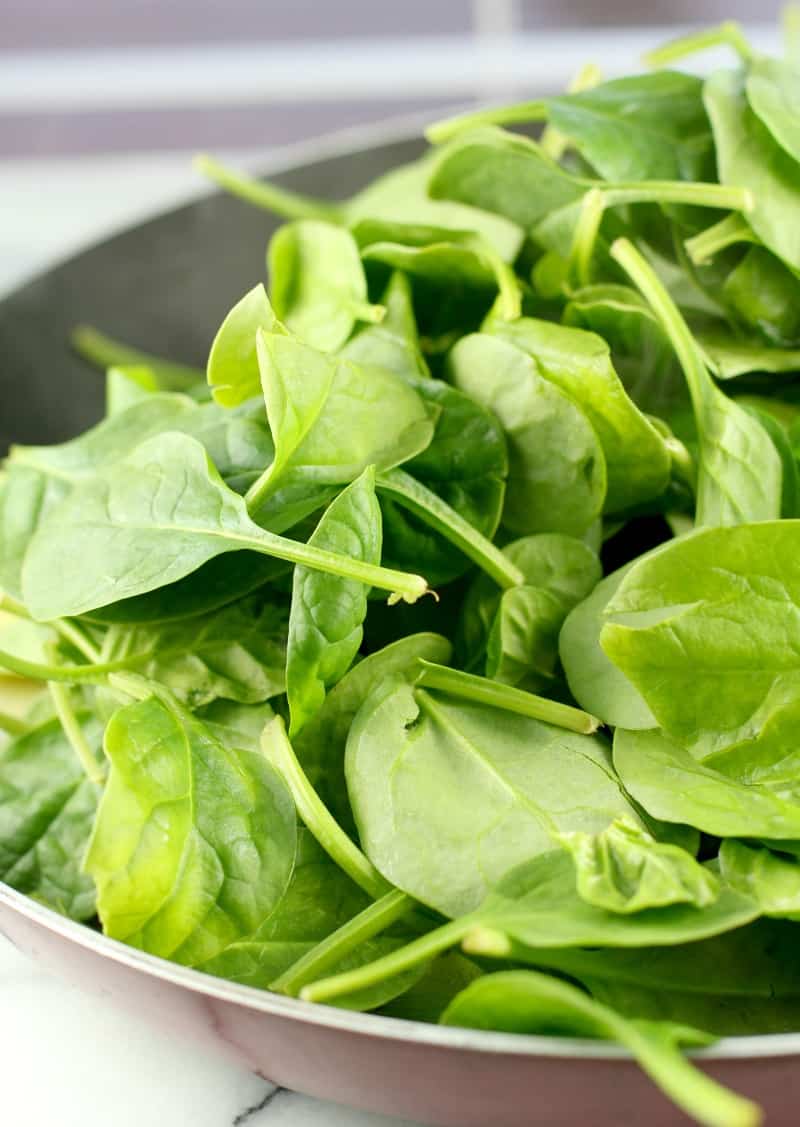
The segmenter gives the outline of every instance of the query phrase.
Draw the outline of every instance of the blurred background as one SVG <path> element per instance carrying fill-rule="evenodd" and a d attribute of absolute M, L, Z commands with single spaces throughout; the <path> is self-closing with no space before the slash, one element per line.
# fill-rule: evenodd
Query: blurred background
<path fill-rule="evenodd" d="M 191 153 L 206 149 L 255 169 L 281 160 L 281 148 L 340 130 L 411 114 L 423 121 L 477 101 L 495 101 L 559 90 L 585 62 L 596 62 L 609 78 L 636 67 L 641 51 L 688 28 L 734 18 L 742 21 L 756 46 L 771 50 L 778 42 L 779 5 L 747 0 L 378 0 L 0 0 L 0 290 L 57 257 L 203 187 L 189 166 Z"/>

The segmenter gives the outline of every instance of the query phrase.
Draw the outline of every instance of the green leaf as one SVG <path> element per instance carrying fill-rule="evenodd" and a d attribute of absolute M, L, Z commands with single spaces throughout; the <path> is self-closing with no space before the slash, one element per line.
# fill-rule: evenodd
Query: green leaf
<path fill-rule="evenodd" d="M 95 891 L 93 879 L 82 871 L 81 864 L 91 831 L 99 795 L 98 789 L 87 777 L 69 742 L 56 721 L 50 721 L 0 748 L 0 880 L 73 919 L 88 919 L 95 914 Z M 92 746 L 99 752 L 102 735 L 101 726 L 84 714 L 81 718 L 84 733 Z"/>
<path fill-rule="evenodd" d="M 614 765 L 627 792 L 651 815 L 663 821 L 688 824 L 717 837 L 752 836 L 782 841 L 800 838 L 800 805 L 772 791 L 769 787 L 732 778 L 694 759 L 689 753 L 657 731 L 630 732 L 618 728 L 614 739 Z"/>
<path fill-rule="evenodd" d="M 165 692 L 118 710 L 108 727 L 105 744 L 111 767 L 85 864 L 98 886 L 98 911 L 106 933 L 129 944 L 187 965 L 200 965 L 220 954 L 231 944 L 255 933 L 279 903 L 291 877 L 296 847 L 295 814 L 288 791 L 261 753 L 227 748 Z"/>
<path fill-rule="evenodd" d="M 686 903 L 702 908 L 714 902 L 719 894 L 719 883 L 711 871 L 701 865 L 685 850 L 675 845 L 659 843 L 638 824 L 623 816 L 614 820 L 605 830 L 594 834 L 578 831 L 558 834 L 557 839 L 572 856 L 576 869 L 578 894 L 589 903 L 614 912 L 626 914 L 676 903 Z"/>
<path fill-rule="evenodd" d="M 748 105 L 745 90 L 745 80 L 741 71 L 719 70 L 705 81 L 704 101 L 713 129 L 720 183 L 749 189 L 753 198 L 753 207 L 746 218 L 765 246 L 795 269 L 800 269 L 800 234 L 790 219 L 800 207 L 800 163 L 778 144 L 771 133 Z"/>
<path fill-rule="evenodd" d="M 756 1127 L 762 1119 L 757 1105 L 720 1086 L 689 1063 L 678 1050 L 681 1045 L 706 1046 L 713 1038 L 699 1030 L 665 1021 L 649 1022 L 627 1020 L 569 983 L 532 971 L 508 971 L 485 976 L 467 987 L 450 1005 L 441 1020 L 444 1024 L 517 1033 L 590 1038 L 617 1041 L 628 1049 L 651 1078 L 674 1102 L 691 1116 L 710 1127 Z"/>
<path fill-rule="evenodd" d="M 489 886 L 520 861 L 552 848 L 552 833 L 581 828 L 601 830 L 620 813 L 634 814 L 611 771 L 605 744 L 596 737 L 583 736 L 518 715 L 397 683 L 385 682 L 356 715 L 348 737 L 345 766 L 348 788 L 362 844 L 372 863 L 397 887 L 451 917 L 475 908 L 483 899 Z"/>
<path fill-rule="evenodd" d="M 520 349 L 533 359 L 537 372 L 564 392 L 580 407 L 596 433 L 604 453 L 608 478 L 605 512 L 616 512 L 650 500 L 664 491 L 669 480 L 670 463 L 669 454 L 660 434 L 630 400 L 612 365 L 608 344 L 596 334 L 529 318 L 522 318 L 512 323 L 492 322 L 490 332 Z"/>
<path fill-rule="evenodd" d="M 348 798 L 344 772 L 345 748 L 349 731 L 355 716 L 368 697 L 384 682 L 400 677 L 413 680 L 418 672 L 418 658 L 440 663 L 450 661 L 451 645 L 447 639 L 439 635 L 420 633 L 406 636 L 363 658 L 328 693 L 321 708 L 298 734 L 294 742 L 296 753 L 311 784 L 339 823 L 351 836 L 355 836 L 355 828 Z"/>
<path fill-rule="evenodd" d="M 365 325 L 349 339 L 340 352 L 340 356 L 361 365 L 383 368 L 406 377 L 428 377 L 430 373 L 421 351 L 412 301 L 411 288 L 406 275 L 399 271 L 394 271 L 380 302 L 387 311 L 380 322 Z"/>
<path fill-rule="evenodd" d="M 495 412 L 503 425 L 509 445 L 509 469 L 503 517 L 505 525 L 517 533 L 555 531 L 580 536 L 602 511 L 606 490 L 606 466 L 600 442 L 588 419 L 565 392 L 541 375 L 535 360 L 513 345 L 486 334 L 471 334 L 458 342 L 448 357 L 449 374 L 456 387 Z"/>
<path fill-rule="evenodd" d="M 606 653 L 638 689 L 665 732 L 700 758 L 713 756 L 725 772 L 751 782 L 783 779 L 795 746 L 796 703 L 794 650 L 800 583 L 796 562 L 800 522 L 787 520 L 727 528 L 701 530 L 667 544 L 637 562 L 624 578 L 607 611 L 617 619 L 604 626 L 600 641 Z"/>
<path fill-rule="evenodd" d="M 282 328 L 269 302 L 263 284 L 259 283 L 234 305 L 223 321 L 212 343 L 207 365 L 207 379 L 215 401 L 226 407 L 233 407 L 261 393 L 261 385 L 256 343 L 258 331 L 280 332 Z"/>
<path fill-rule="evenodd" d="M 303 219 L 281 226 L 270 240 L 268 255 L 271 301 L 278 318 L 305 343 L 324 352 L 334 352 L 344 344 L 358 320 L 379 321 L 384 313 L 382 307 L 368 304 L 366 279 L 356 243 L 351 234 L 337 225 L 314 219 Z"/>
<path fill-rule="evenodd" d="M 152 370 L 145 366 L 129 366 L 110 368 L 106 375 L 106 412 L 108 416 L 118 413 L 137 403 L 147 399 L 150 394 L 156 393 L 160 390 L 157 378 Z"/>
<path fill-rule="evenodd" d="M 757 246 L 749 249 L 741 260 L 725 279 L 720 296 L 733 319 L 748 328 L 756 330 L 770 344 L 792 346 L 800 345 L 800 278 L 778 258 L 763 247 Z"/>
<path fill-rule="evenodd" d="M 369 589 L 359 582 L 328 575 L 298 566 L 294 573 L 286 668 L 286 685 L 291 718 L 290 736 L 294 736 L 322 706 L 327 689 L 346 673 L 361 645 Z M 335 499 L 326 511 L 308 542 L 312 546 L 332 551 L 378 565 L 381 558 L 381 515 L 374 488 L 375 474 L 371 466 Z"/>
<path fill-rule="evenodd" d="M 743 842 L 730 839 L 722 842 L 719 857 L 721 874 L 729 885 L 744 895 L 748 895 L 758 903 L 764 915 L 796 921 L 800 921 L 800 864 L 796 858 L 777 854 L 764 847 L 753 847 Z"/>
<path fill-rule="evenodd" d="M 331 572 L 377 585 L 397 573 L 363 564 L 263 531 L 249 519 L 243 500 L 224 485 L 199 443 L 189 437 L 172 432 L 147 441 L 109 469 L 99 473 L 73 492 L 52 514 L 33 539 L 26 555 L 23 582 L 26 604 L 37 619 L 76 615 L 117 600 L 151 591 L 183 577 L 217 555 L 246 548 L 295 563 L 321 564 Z"/>
<path fill-rule="evenodd" d="M 662 71 L 613 80 L 580 92 L 548 99 L 548 120 L 570 139 L 584 157 L 605 180 L 630 181 L 659 180 L 712 180 L 714 176 L 713 144 L 710 127 L 702 102 L 702 81 L 694 76 L 677 72 Z"/>
<path fill-rule="evenodd" d="M 764 57 L 756 57 L 749 66 L 745 86 L 747 98 L 750 107 L 780 146 L 796 161 L 800 161 L 800 126 L 797 115 L 797 107 L 800 102 L 800 74 L 797 67 L 781 60 Z"/>
<path fill-rule="evenodd" d="M 635 562 L 631 562 L 599 582 L 589 597 L 573 609 L 564 622 L 559 638 L 559 654 L 571 693 L 582 707 L 601 718 L 606 724 L 635 730 L 657 727 L 657 722 L 642 696 L 633 684 L 609 658 L 600 644 L 601 632 L 606 622 L 614 620 L 607 615 L 607 606 Z"/>

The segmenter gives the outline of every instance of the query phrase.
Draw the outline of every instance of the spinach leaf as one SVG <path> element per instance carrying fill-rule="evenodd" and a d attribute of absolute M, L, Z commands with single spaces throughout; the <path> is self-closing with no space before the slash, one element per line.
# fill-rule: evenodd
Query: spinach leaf
<path fill-rule="evenodd" d="M 434 433 L 434 422 L 419 395 L 400 377 L 382 368 L 363 368 L 348 360 L 333 358 L 286 335 L 259 333 L 257 346 L 268 419 L 275 446 L 275 458 L 246 494 L 249 507 L 262 519 L 266 503 L 279 486 L 299 477 L 303 488 L 345 484 L 359 475 L 369 464 L 384 470 L 412 458 L 427 447 Z M 280 493 L 272 499 L 272 507 L 280 512 L 283 505 Z"/>
<path fill-rule="evenodd" d="M 696 1029 L 666 1021 L 629 1020 L 588 996 L 574 985 L 534 971 L 506 971 L 485 976 L 470 985 L 453 1000 L 441 1019 L 444 1024 L 516 1033 L 552 1035 L 617 1041 L 628 1049 L 651 1079 L 680 1107 L 690 1115 L 713 1127 L 755 1127 L 761 1117 L 757 1106 L 750 1101 L 722 1087 L 688 1062 L 680 1051 L 680 1046 L 696 1047 L 709 1044 L 714 1038 Z"/>
<path fill-rule="evenodd" d="M 628 397 L 612 365 L 608 344 L 594 333 L 527 318 L 522 318 L 508 324 L 498 321 L 492 322 L 489 331 L 519 348 L 533 359 L 537 372 L 563 391 L 579 406 L 595 431 L 602 447 L 607 469 L 607 491 L 604 508 L 606 512 L 619 511 L 652 499 L 664 491 L 669 480 L 670 458 L 662 437 Z"/>
<path fill-rule="evenodd" d="M 753 847 L 743 842 L 729 839 L 722 842 L 719 857 L 722 876 L 730 886 L 754 899 L 759 905 L 764 915 L 796 921 L 800 920 L 800 865 L 796 858 L 775 853 L 764 847 Z"/>
<path fill-rule="evenodd" d="M 710 126 L 702 102 L 703 82 L 695 76 L 665 70 L 654 73 L 616 79 L 579 92 L 551 98 L 547 101 L 549 121 L 564 134 L 605 180 L 630 181 L 659 180 L 710 180 L 714 178 L 714 152 Z"/>
<path fill-rule="evenodd" d="M 776 449 L 760 424 L 721 392 L 712 381 L 698 347 L 679 311 L 652 268 L 628 241 L 618 240 L 611 253 L 624 267 L 647 300 L 672 343 L 686 378 L 692 402 L 700 449 L 698 473 L 696 519 L 698 524 L 729 524 L 768 520 L 779 515 L 781 499 L 781 463 Z"/>
<path fill-rule="evenodd" d="M 95 912 L 94 881 L 82 871 L 81 864 L 93 825 L 99 792 L 97 786 L 89 780 L 57 721 L 50 721 L 0 748 L 0 879 L 67 916 L 79 920 L 89 919 Z M 80 717 L 84 733 L 92 748 L 99 751 L 103 731 L 97 721 L 84 714 Z"/>
<path fill-rule="evenodd" d="M 84 865 L 97 883 L 98 910 L 106 933 L 142 949 L 188 965 L 202 965 L 235 942 L 256 932 L 278 904 L 291 878 L 296 848 L 295 816 L 288 790 L 260 752 L 227 748 L 163 689 L 122 709 L 111 719 L 104 742 L 111 769 Z"/>
<path fill-rule="evenodd" d="M 611 726 L 637 730 L 657 727 L 657 722 L 641 694 L 634 685 L 606 654 L 600 643 L 601 632 L 606 622 L 614 620 L 607 615 L 607 607 L 636 560 L 614 572 L 597 584 L 590 596 L 572 610 L 565 620 L 559 636 L 559 654 L 571 693 L 581 706 Z"/>
<path fill-rule="evenodd" d="M 567 394 L 540 374 L 536 362 L 520 349 L 500 339 L 481 333 L 461 338 L 448 357 L 448 375 L 457 388 L 495 412 L 504 428 L 509 446 L 509 470 L 503 515 L 504 524 L 519 534 L 550 531 L 581 535 L 601 513 L 606 493 L 606 465 L 600 442 L 588 419 Z"/>
<path fill-rule="evenodd" d="M 748 781 L 784 775 L 786 756 L 793 753 L 796 710 L 794 687 L 796 674 L 792 657 L 800 592 L 795 549 L 799 523 L 789 520 L 699 531 L 665 545 L 638 561 L 627 573 L 607 609 L 617 620 L 604 625 L 600 644 L 614 663 L 637 688 L 666 733 L 701 758 L 724 754 L 728 772 L 741 771 Z"/>
<path fill-rule="evenodd" d="M 279 332 L 283 330 L 270 304 L 263 284 L 259 283 L 234 305 L 223 321 L 212 343 L 207 364 L 207 380 L 214 399 L 224 407 L 234 407 L 257 395 L 262 391 L 256 345 L 258 331 Z"/>
<path fill-rule="evenodd" d="M 143 366 L 117 366 L 109 369 L 106 375 L 106 412 L 108 416 L 118 413 L 145 399 L 150 395 L 159 391 L 157 378 L 150 368 Z"/>
<path fill-rule="evenodd" d="M 382 683 L 402 677 L 412 681 L 418 675 L 418 659 L 445 664 L 451 656 L 451 646 L 448 640 L 440 635 L 425 633 L 407 636 L 363 658 L 328 693 L 319 711 L 311 718 L 295 739 L 295 750 L 310 782 L 344 830 L 355 837 L 355 827 L 348 797 L 344 772 L 345 751 L 348 734 L 354 718 L 366 700 Z"/>
<path fill-rule="evenodd" d="M 578 831 L 559 833 L 556 838 L 572 856 L 576 868 L 577 892 L 586 902 L 611 911 L 625 914 L 676 903 L 689 903 L 701 909 L 715 901 L 719 893 L 719 883 L 712 872 L 698 863 L 692 856 L 679 846 L 658 842 L 636 822 L 624 816 L 614 820 L 605 830 L 594 834 Z"/>
<path fill-rule="evenodd" d="M 756 837 L 779 840 L 800 838 L 800 805 L 765 786 L 732 778 L 698 761 L 676 743 L 657 731 L 631 732 L 618 728 L 614 739 L 614 765 L 627 792 L 651 815 L 663 821 L 689 824 L 709 834 L 721 837 Z"/>
<path fill-rule="evenodd" d="M 359 649 L 363 635 L 363 621 L 366 614 L 368 589 L 357 581 L 331 576 L 300 566 L 294 572 L 286 667 L 286 686 L 291 717 L 290 736 L 294 736 L 322 706 L 327 689 L 346 673 Z M 309 545 L 378 565 L 381 558 L 381 515 L 374 488 L 375 474 L 371 466 L 335 499 L 326 511 L 309 541 Z"/>
<path fill-rule="evenodd" d="M 751 334 L 734 333 L 722 323 L 718 322 L 696 330 L 695 335 L 703 351 L 710 361 L 715 375 L 720 379 L 726 380 L 750 373 L 793 373 L 800 370 L 800 349 L 784 349 L 767 345 L 763 340 Z"/>
<path fill-rule="evenodd" d="M 800 206 L 800 164 L 782 148 L 748 104 L 745 89 L 745 79 L 740 71 L 718 70 L 705 81 L 703 98 L 713 129 L 720 183 L 750 189 L 754 204 L 748 215 L 748 221 L 765 246 L 795 269 L 800 269 L 800 235 L 789 218 Z"/>
<path fill-rule="evenodd" d="M 451 917 L 475 908 L 483 899 L 489 886 L 520 861 L 552 848 L 552 833 L 579 828 L 603 830 L 614 817 L 626 813 L 636 817 L 612 773 L 604 741 L 462 699 L 458 700 L 396 682 L 386 682 L 370 697 L 355 718 L 348 737 L 345 764 L 348 789 L 362 845 L 373 864 L 397 887 Z M 503 740 L 496 738 L 502 723 Z"/>
<path fill-rule="evenodd" d="M 352 336 L 340 351 L 339 355 L 358 364 L 386 369 L 406 377 L 429 377 L 430 373 L 421 350 L 412 301 L 411 287 L 406 275 L 399 271 L 394 271 L 380 300 L 386 312 L 381 322 L 366 325 Z"/>
<path fill-rule="evenodd" d="M 250 520 L 242 498 L 226 488 L 200 444 L 185 435 L 167 433 L 143 443 L 128 456 L 73 491 L 35 535 L 26 554 L 23 579 L 26 604 L 38 620 L 75 615 L 119 599 L 148 592 L 187 575 L 212 558 L 225 552 L 248 549 L 297 563 L 319 566 L 333 573 L 378 586 L 386 582 L 394 590 L 396 576 L 405 590 L 407 582 L 399 573 L 345 558 L 264 531 Z M 413 600 L 426 589 L 422 580 L 408 583 L 408 592 Z"/>
<path fill-rule="evenodd" d="M 800 74 L 796 66 L 781 60 L 764 57 L 755 57 L 749 65 L 745 85 L 748 104 L 779 145 L 796 161 L 800 161 L 800 126 L 797 119 L 797 106 L 800 101 Z"/>
<path fill-rule="evenodd" d="M 319 220 L 305 219 L 286 224 L 279 228 L 270 241 L 268 256 L 271 301 L 277 317 L 305 343 L 324 352 L 334 352 L 344 344 L 358 321 L 380 321 L 384 312 L 383 307 L 369 304 L 367 293 L 367 284 L 356 243 L 351 234 L 339 226 Z"/>
<path fill-rule="evenodd" d="M 727 310 L 733 319 L 748 328 L 756 330 L 768 343 L 793 347 L 800 344 L 800 278 L 778 258 L 763 247 L 757 246 L 749 249 L 742 259 L 727 276 L 721 289 L 721 297 Z"/>

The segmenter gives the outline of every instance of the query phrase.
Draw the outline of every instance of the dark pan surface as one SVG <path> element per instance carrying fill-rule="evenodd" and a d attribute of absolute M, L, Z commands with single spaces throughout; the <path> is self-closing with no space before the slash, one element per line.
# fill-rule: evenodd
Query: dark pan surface
<path fill-rule="evenodd" d="M 671 1127 L 690 1122 L 658 1093 L 621 1050 L 599 1043 L 484 1033 L 431 1026 L 313 1006 L 212 978 L 132 950 L 56 915 L 0 883 L 0 932 L 44 966 L 179 1035 L 214 1045 L 275 1083 L 355 1106 L 452 1127 Z M 70 353 L 66 339 L 74 324 L 87 321 L 132 344 L 175 359 L 203 365 L 213 332 L 236 299 L 264 276 L 264 248 L 275 223 L 268 215 L 214 194 L 154 218 L 62 263 L 0 301 L 0 452 L 11 442 L 41 443 L 66 439 L 95 421 L 102 411 L 103 381 Z M 701 1057 L 708 1072 L 759 1101 L 768 1110 L 768 1127 L 796 1127 L 800 1102 L 800 1034 L 724 1040 Z M 330 198 L 344 198 L 382 172 L 420 153 L 423 143 L 413 134 L 387 141 L 385 128 L 349 145 L 303 147 L 302 157 L 274 178 L 287 187 Z"/>

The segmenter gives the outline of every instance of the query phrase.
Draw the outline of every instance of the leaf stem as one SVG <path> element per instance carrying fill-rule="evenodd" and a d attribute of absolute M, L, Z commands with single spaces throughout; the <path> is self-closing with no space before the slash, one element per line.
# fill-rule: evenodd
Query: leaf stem
<path fill-rule="evenodd" d="M 22 720 L 5 712 L 0 711 L 0 730 L 13 737 L 24 735 L 28 730 L 29 726 Z"/>
<path fill-rule="evenodd" d="M 738 54 L 742 61 L 746 62 L 753 58 L 753 50 L 745 37 L 739 24 L 734 21 L 725 21 L 710 28 L 673 39 L 643 56 L 643 61 L 647 66 L 655 68 L 667 66 L 692 54 L 711 48 L 726 46 L 730 47 Z"/>
<path fill-rule="evenodd" d="M 592 734 L 600 728 L 601 721 L 587 712 L 492 680 L 433 663 L 421 658 L 417 662 L 420 670 L 415 683 L 423 687 L 440 690 L 456 696 L 522 715 L 582 734 Z"/>
<path fill-rule="evenodd" d="M 376 484 L 379 491 L 387 494 L 447 539 L 492 578 L 504 589 L 520 585 L 525 581 L 523 573 L 510 561 L 506 555 L 433 492 L 429 490 L 410 475 L 399 469 L 394 469 L 377 475 Z"/>
<path fill-rule="evenodd" d="M 490 107 L 453 116 L 434 123 L 425 130 L 425 135 L 430 144 L 440 144 L 465 131 L 487 124 L 504 125 L 537 122 L 547 119 L 548 110 L 547 101 L 539 99 L 508 105 Z"/>
<path fill-rule="evenodd" d="M 78 626 L 66 619 L 56 619 L 46 623 L 54 629 L 67 641 L 87 657 L 89 661 L 96 662 L 99 658 L 99 651 Z M 4 592 L 0 592 L 0 610 L 27 621 L 33 621 L 32 617 L 23 604 Z"/>
<path fill-rule="evenodd" d="M 296 997 L 304 986 L 329 970 L 353 950 L 411 912 L 416 907 L 416 901 L 405 893 L 395 889 L 379 899 L 321 941 L 270 985 L 271 990 Z"/>
<path fill-rule="evenodd" d="M 97 785 L 102 785 L 105 780 L 105 774 L 89 745 L 73 709 L 69 696 L 69 691 L 64 685 L 50 682 L 48 686 L 59 721 L 66 736 L 90 781 Z"/>
<path fill-rule="evenodd" d="M 0 650 L 0 670 L 6 670 L 28 679 L 44 681 L 56 681 L 62 683 L 104 685 L 109 674 L 128 671 L 133 667 L 144 663 L 154 656 L 154 651 L 105 663 L 93 663 L 84 665 L 50 664 L 34 662 Z"/>
<path fill-rule="evenodd" d="M 621 182 L 601 187 L 606 206 L 651 202 L 663 204 L 682 204 L 736 211 L 751 211 L 754 205 L 753 196 L 749 189 L 703 182 L 662 181 L 653 180 L 640 182 Z"/>
<path fill-rule="evenodd" d="M 360 968 L 319 980 L 302 988 L 299 996 L 304 1000 L 316 1002 L 327 1002 L 337 997 L 369 987 L 428 961 L 459 943 L 469 927 L 468 917 L 448 923 L 415 940 L 396 951 Z"/>
<path fill-rule="evenodd" d="M 344 872 L 373 899 L 378 900 L 393 890 L 393 886 L 384 878 L 338 824 L 317 794 L 298 761 L 280 716 L 276 716 L 264 728 L 261 741 L 265 755 L 283 778 L 293 797 L 298 815 L 323 849 Z"/>
<path fill-rule="evenodd" d="M 569 259 L 569 276 L 574 279 L 579 287 L 590 285 L 591 262 L 606 204 L 604 193 L 599 189 L 591 189 L 583 197 L 577 223 L 574 230 Z"/>
<path fill-rule="evenodd" d="M 200 369 L 161 358 L 119 342 L 90 325 L 79 325 L 73 329 L 70 339 L 73 348 L 81 357 L 102 370 L 123 366 L 143 366 L 155 368 L 160 384 L 167 390 L 184 390 L 194 385 L 205 381 L 205 373 Z"/>
<path fill-rule="evenodd" d="M 315 219 L 340 224 L 345 222 L 344 210 L 342 206 L 302 195 L 279 187 L 273 183 L 252 178 L 230 169 L 209 155 L 199 154 L 194 158 L 193 165 L 196 170 L 236 197 L 288 220 Z"/>
<path fill-rule="evenodd" d="M 684 247 L 691 261 L 696 265 L 706 264 L 720 251 L 731 245 L 742 242 L 757 243 L 758 239 L 747 222 L 739 214 L 733 213 L 696 235 L 684 241 Z"/>

